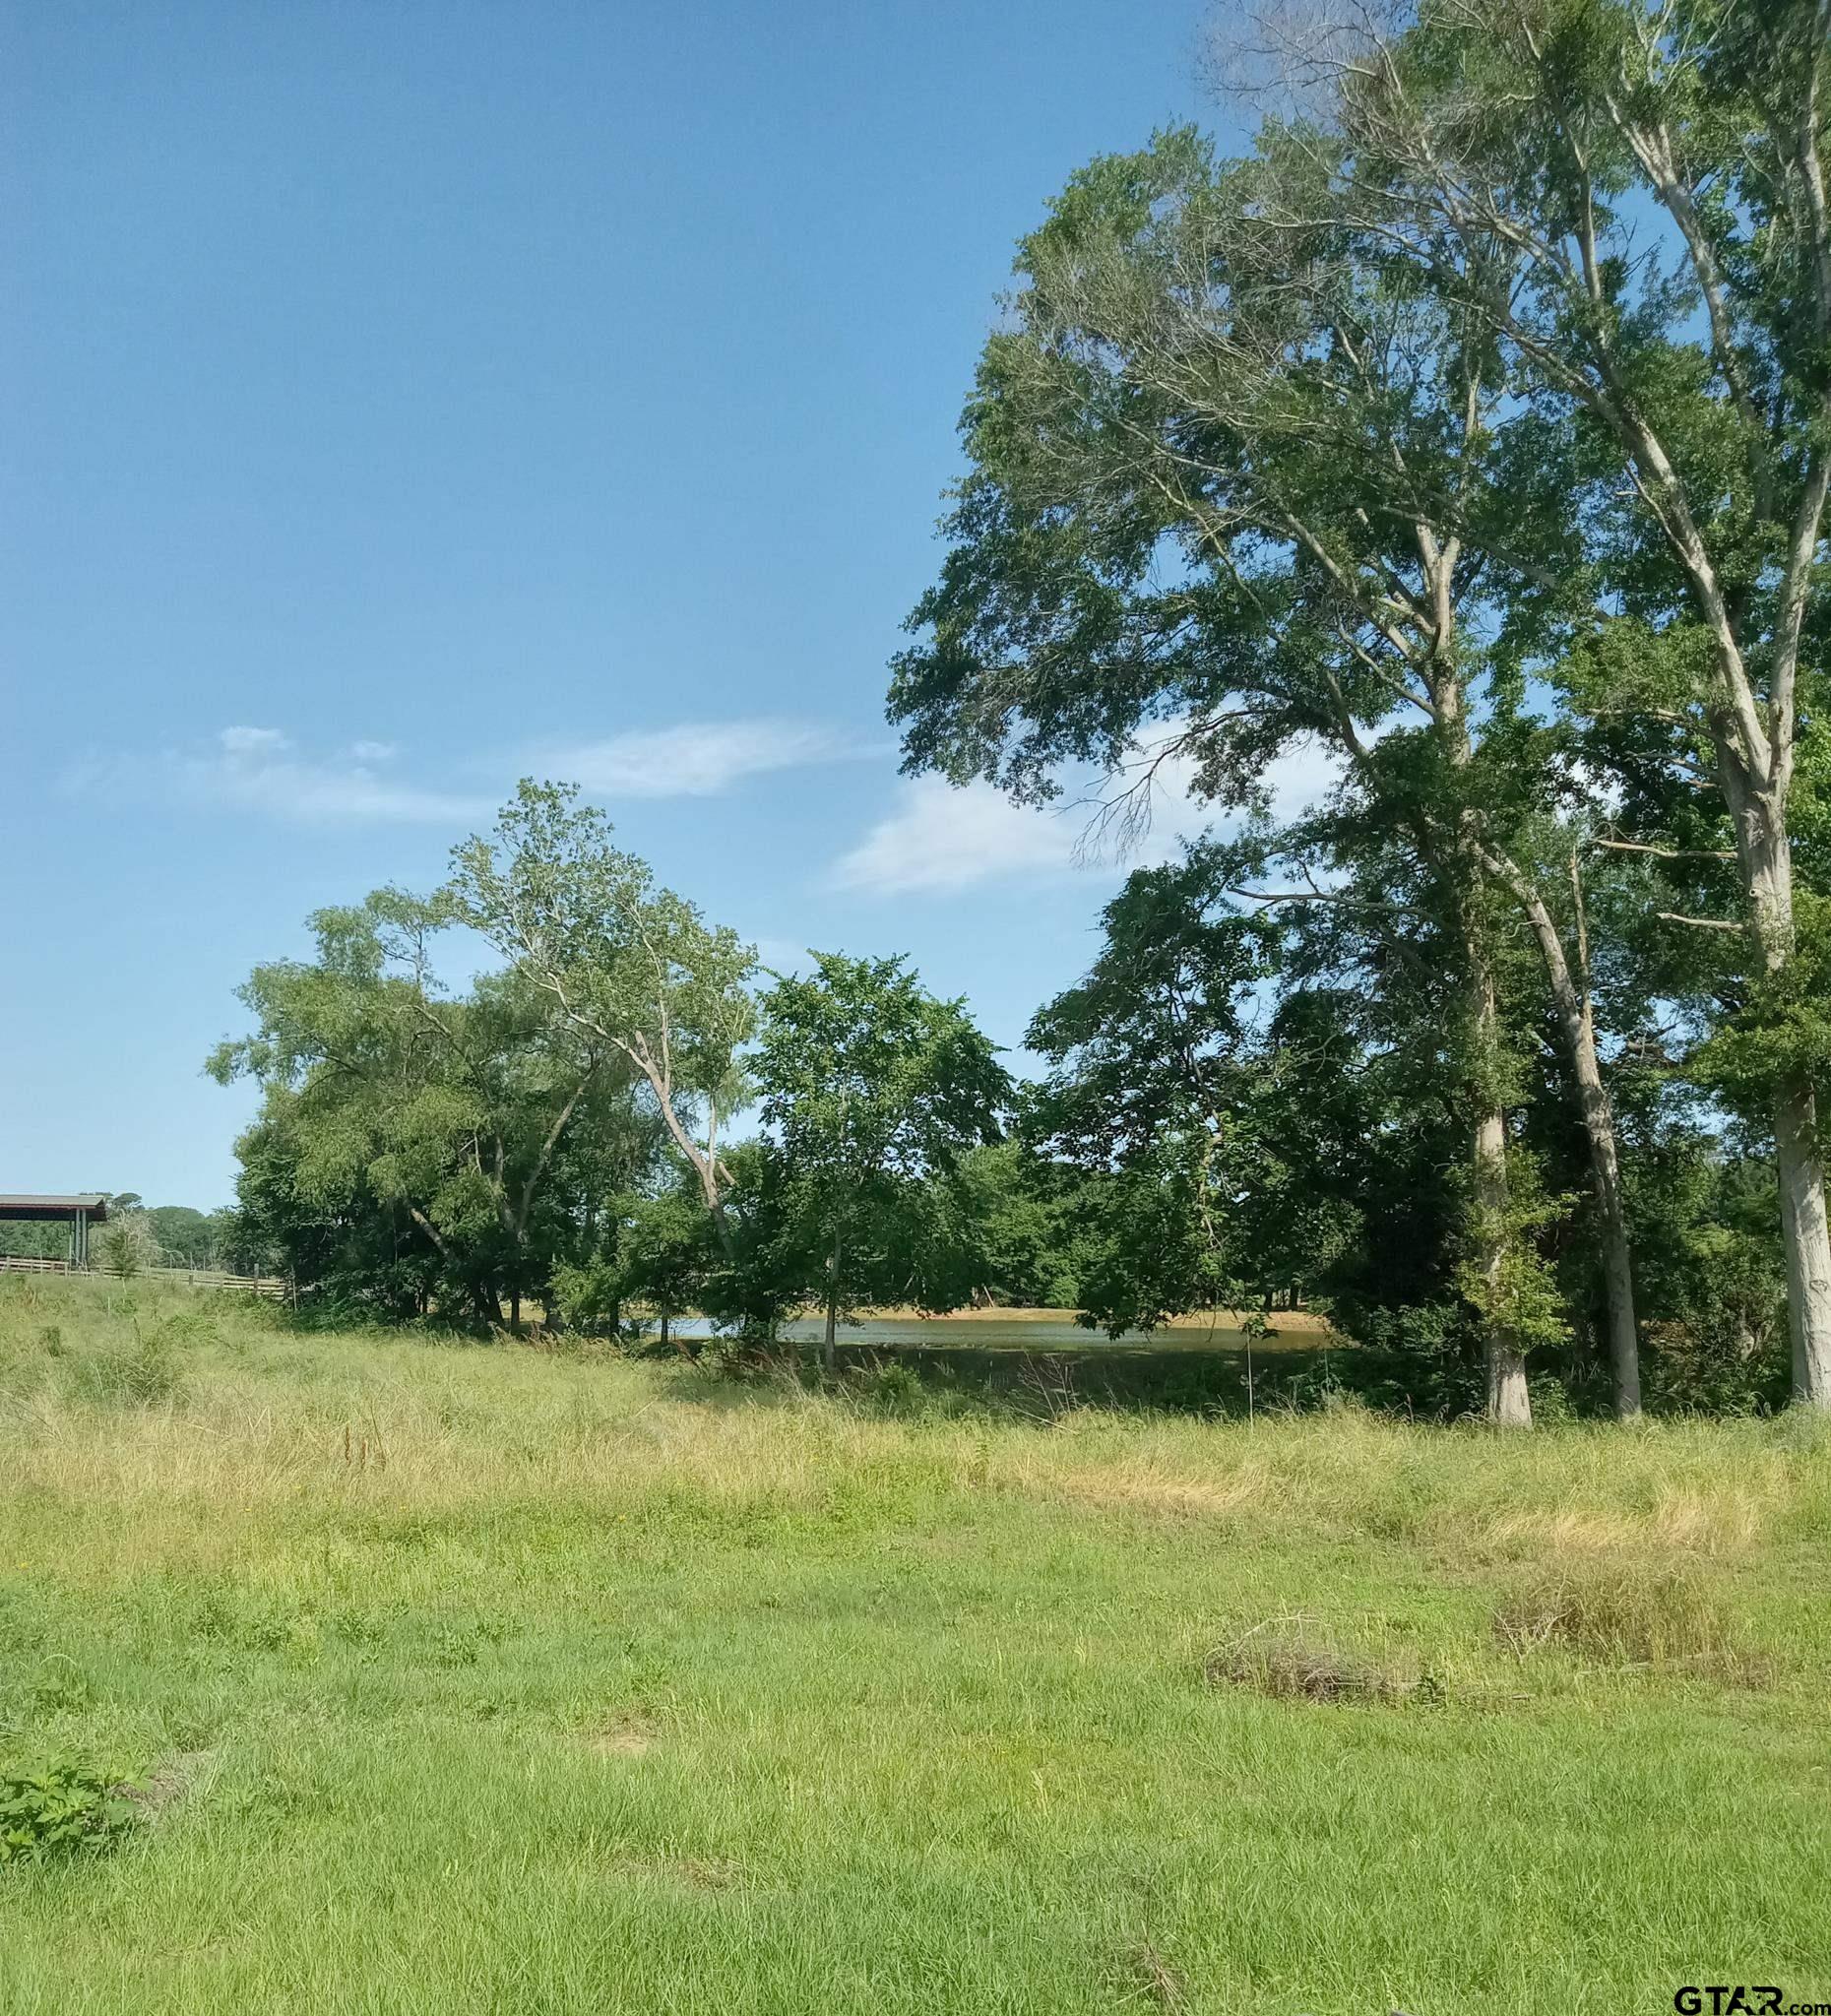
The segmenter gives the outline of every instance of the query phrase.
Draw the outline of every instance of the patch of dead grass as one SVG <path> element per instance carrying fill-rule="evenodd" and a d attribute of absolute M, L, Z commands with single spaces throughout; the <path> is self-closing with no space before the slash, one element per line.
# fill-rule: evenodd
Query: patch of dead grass
<path fill-rule="evenodd" d="M 584 1733 L 582 1740 L 586 1749 L 595 1755 L 602 1757 L 634 1758 L 647 1754 L 655 1748 L 661 1739 L 661 1729 L 652 1719 L 639 1714 L 629 1713 L 618 1715 Z"/>
<path fill-rule="evenodd" d="M 1405 1670 L 1360 1650 L 1349 1649 L 1315 1619 L 1293 1614 L 1267 1619 L 1216 1648 L 1204 1661 L 1204 1677 L 1211 1686 L 1233 1685 L 1280 1699 L 1327 1703 L 1368 1702 L 1432 1705 L 1442 1700 L 1442 1687 L 1432 1676 Z"/>

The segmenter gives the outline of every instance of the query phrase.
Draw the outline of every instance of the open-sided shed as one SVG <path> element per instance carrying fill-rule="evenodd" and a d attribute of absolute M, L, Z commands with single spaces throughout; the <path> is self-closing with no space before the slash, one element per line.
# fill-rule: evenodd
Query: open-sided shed
<path fill-rule="evenodd" d="M 0 1222 L 67 1223 L 70 1232 L 69 1265 L 75 1269 L 88 1266 L 90 1227 L 106 1222 L 108 1201 L 105 1194 L 58 1195 L 25 1193 L 0 1193 Z"/>

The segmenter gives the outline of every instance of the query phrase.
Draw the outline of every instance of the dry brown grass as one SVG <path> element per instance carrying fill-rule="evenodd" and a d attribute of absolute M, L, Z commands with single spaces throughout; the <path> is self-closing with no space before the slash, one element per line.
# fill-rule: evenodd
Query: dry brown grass
<path fill-rule="evenodd" d="M 1279 1699 L 1324 1702 L 1434 1703 L 1441 1699 L 1441 1687 L 1434 1677 L 1418 1670 L 1414 1662 L 1402 1662 L 1345 1642 L 1345 1636 L 1312 1615 L 1291 1612 L 1266 1619 L 1231 1637 L 1206 1656 L 1202 1672 L 1209 1685 L 1240 1686 Z"/>

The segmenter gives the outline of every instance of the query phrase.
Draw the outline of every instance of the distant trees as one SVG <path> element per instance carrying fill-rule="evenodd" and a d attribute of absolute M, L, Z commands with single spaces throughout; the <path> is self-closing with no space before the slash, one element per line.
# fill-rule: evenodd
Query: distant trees
<path fill-rule="evenodd" d="M 170 1239 L 247 1270 L 286 1271 L 309 1293 L 394 1318 L 429 1313 L 488 1325 L 526 1316 L 620 1335 L 697 1315 L 754 1343 L 774 1339 L 785 1317 L 817 1308 L 830 1369 L 842 1321 L 863 1305 L 1000 1302 L 1068 1307 L 1115 1335 L 1302 1288 L 1364 1342 L 1378 1391 L 1442 1414 L 1470 1404 L 1496 1317 L 1593 1405 L 1595 1346 L 1609 1335 L 1594 1222 L 1572 1208 L 1591 1155 L 1534 936 L 1518 911 L 1484 914 L 1508 1134 L 1507 1264 L 1489 1276 L 1469 1233 L 1462 917 L 1441 906 L 1416 831 L 1367 787 L 1283 828 L 1262 819 L 1131 876 L 1103 913 L 1103 937 L 1083 977 L 1037 1011 L 1027 1038 L 1042 1074 L 1019 1087 L 962 1002 L 935 998 L 903 959 L 814 954 L 811 971 L 755 981 L 752 954 L 611 845 L 608 826 L 562 788 L 525 786 L 490 839 L 461 846 L 453 882 L 424 898 L 390 889 L 315 916 L 313 956 L 259 966 L 242 991 L 254 1028 L 217 1052 L 212 1069 L 261 1086 L 232 1213 L 162 1213 Z M 1646 866 L 1640 855 L 1603 851 L 1582 873 L 1623 1149 L 1623 1210 L 1645 1252 L 1641 1289 L 1659 1405 L 1743 1406 L 1771 1401 L 1783 1271 L 1759 1139 L 1729 1135 L 1666 1024 L 1684 981 L 1644 920 Z M 441 935 L 459 924 L 485 930 L 502 959 L 458 988 L 440 977 Z"/>
<path fill-rule="evenodd" d="M 302 1279 L 339 1286 L 397 1312 L 457 1303 L 482 1319 L 519 1321 L 525 1298 L 548 1296 L 556 1269 L 613 1265 L 624 1224 L 613 1200 L 663 1179 L 663 1137 L 681 1141 L 696 1094 L 713 1119 L 695 1166 L 703 1185 L 717 1165 L 715 1101 L 730 1082 L 734 1044 L 707 1027 L 721 1008 L 747 1014 L 747 999 L 720 979 L 746 960 L 728 934 L 707 933 L 688 905 L 648 887 L 646 868 L 609 849 L 601 821 L 572 812 L 566 793 L 526 786 L 491 842 L 473 841 L 458 850 L 453 884 L 424 900 L 391 889 L 313 918 L 317 959 L 258 967 L 241 993 L 258 1023 L 254 1036 L 222 1046 L 210 1062 L 218 1077 L 253 1076 L 264 1090 L 262 1114 L 242 1144 L 241 1213 Z M 432 941 L 455 921 L 471 924 L 510 949 L 511 962 L 455 996 L 438 983 Z"/>

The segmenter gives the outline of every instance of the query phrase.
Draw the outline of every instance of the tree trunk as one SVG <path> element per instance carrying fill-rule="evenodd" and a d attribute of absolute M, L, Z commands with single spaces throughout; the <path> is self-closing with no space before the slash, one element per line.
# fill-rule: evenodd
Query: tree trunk
<path fill-rule="evenodd" d="M 1590 1002 L 1584 989 L 1573 976 L 1556 922 L 1529 878 L 1505 857 L 1487 856 L 1484 862 L 1520 904 L 1541 947 L 1583 1120 L 1597 1208 L 1614 1415 L 1623 1420 L 1641 1413 L 1638 1338 L 1630 1243 L 1622 1202 L 1616 1127 L 1600 1065 Z"/>
<path fill-rule="evenodd" d="M 1493 1065 L 1498 1046 L 1497 1006 L 1493 977 L 1473 928 L 1467 938 L 1476 1002 L 1476 1030 L 1479 1059 L 1473 1137 L 1476 1265 L 1486 1287 L 1486 1307 L 1484 1311 L 1487 1420 L 1502 1427 L 1531 1428 L 1532 1417 L 1524 1354 L 1515 1329 L 1500 1314 L 1508 1250 L 1512 1235 L 1504 1109 L 1492 1087 Z"/>
<path fill-rule="evenodd" d="M 511 1292 L 511 1327 L 519 1331 L 521 1324 L 522 1292 L 518 1284 Z"/>
<path fill-rule="evenodd" d="M 830 1378 L 836 1373 L 836 1341 L 842 1251 L 841 1233 L 836 1227 L 827 1272 L 828 1276 L 822 1359 L 825 1374 Z"/>
<path fill-rule="evenodd" d="M 1801 1075 L 1788 1074 L 1777 1091 L 1775 1127 L 1793 1354 L 1793 1384 L 1796 1401 L 1821 1408 L 1831 1408 L 1831 1233 L 1827 1222 L 1826 1163 L 1818 1145 L 1816 1101 L 1812 1084 Z"/>
<path fill-rule="evenodd" d="M 1774 1124 L 1796 1402 L 1831 1410 L 1831 1230 L 1828 1227 L 1825 1155 L 1818 1132 L 1815 1091 L 1809 1075 L 1799 1071 L 1783 1072 L 1774 1095 Z M 1795 948 L 1791 853 L 1782 813 L 1771 803 L 1756 797 L 1737 820 L 1738 846 L 1753 904 L 1755 933 L 1765 971 L 1771 976 L 1785 967 Z"/>
<path fill-rule="evenodd" d="M 1525 1360 L 1514 1330 L 1497 1315 L 1508 1244 L 1507 1218 L 1510 1198 L 1506 1167 L 1504 1112 L 1499 1105 L 1484 1099 L 1476 1122 L 1473 1147 L 1478 1233 L 1477 1264 L 1489 1291 L 1489 1307 L 1485 1313 L 1486 1418 L 1495 1425 L 1530 1429 L 1532 1418 Z"/>

